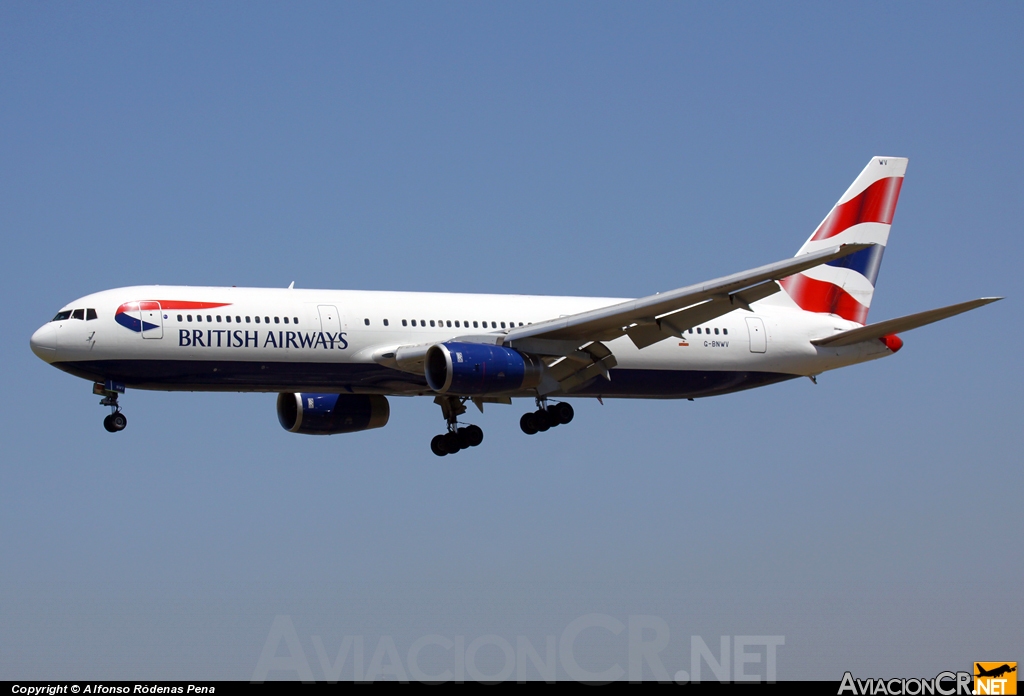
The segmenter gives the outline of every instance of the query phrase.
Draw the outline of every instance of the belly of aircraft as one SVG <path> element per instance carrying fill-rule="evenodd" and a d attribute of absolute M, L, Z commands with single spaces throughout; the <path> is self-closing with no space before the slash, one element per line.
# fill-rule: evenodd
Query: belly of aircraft
<path fill-rule="evenodd" d="M 55 363 L 56 367 L 81 378 L 97 381 L 112 380 L 133 389 L 173 391 L 286 392 L 290 391 L 401 394 L 426 394 L 431 392 L 423 377 L 374 364 L 286 362 L 163 360 L 98 360 Z M 692 398 L 724 394 L 792 379 L 797 375 L 775 372 L 708 370 L 681 370 L 617 368 L 611 371 L 609 380 L 599 377 L 568 394 L 551 394 L 555 397 L 660 398 Z M 505 394 L 515 397 L 533 397 L 531 392 Z"/>

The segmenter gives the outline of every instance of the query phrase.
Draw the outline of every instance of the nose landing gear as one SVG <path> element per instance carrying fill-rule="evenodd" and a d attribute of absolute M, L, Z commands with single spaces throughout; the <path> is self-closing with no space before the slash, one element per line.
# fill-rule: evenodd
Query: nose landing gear
<path fill-rule="evenodd" d="M 127 424 L 127 420 L 123 413 L 118 411 L 107 416 L 103 420 L 103 426 L 109 433 L 118 432 L 124 429 Z"/>
<path fill-rule="evenodd" d="M 457 397 L 443 397 L 439 396 L 435 400 L 441 407 L 444 416 L 447 422 L 447 432 L 436 436 L 431 440 L 430 447 L 432 452 L 438 456 L 443 456 L 456 453 L 463 449 L 478 446 L 483 440 L 483 431 L 479 426 L 473 425 L 459 427 L 457 420 L 458 416 L 466 412 L 465 400 Z"/>
<path fill-rule="evenodd" d="M 107 432 L 115 433 L 124 429 L 128 423 L 126 417 L 121 411 L 118 401 L 119 393 L 124 393 L 124 385 L 108 381 L 104 383 L 94 383 L 93 394 L 104 396 L 99 405 L 110 407 L 111 413 L 103 419 L 103 426 Z"/>
<path fill-rule="evenodd" d="M 570 404 L 563 402 L 555 403 L 549 406 L 544 399 L 537 399 L 537 411 L 524 413 L 520 420 L 521 430 L 526 434 L 530 435 L 546 431 L 552 427 L 571 422 L 574 416 L 574 409 Z"/>

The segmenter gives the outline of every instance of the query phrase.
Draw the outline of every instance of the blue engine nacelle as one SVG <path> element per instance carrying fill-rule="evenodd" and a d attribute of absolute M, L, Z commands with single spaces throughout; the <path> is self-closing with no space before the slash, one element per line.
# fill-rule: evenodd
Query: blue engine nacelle
<path fill-rule="evenodd" d="M 426 380 L 431 389 L 439 393 L 469 396 L 510 392 L 532 388 L 540 382 L 541 365 L 538 361 L 515 350 L 501 346 L 455 342 L 434 344 L 427 350 L 424 367 Z"/>
<path fill-rule="evenodd" d="M 385 396 L 377 395 L 353 395 L 298 393 L 280 393 L 277 402 L 277 414 L 282 427 L 291 432 L 306 434 L 325 435 L 354 432 L 382 427 L 389 421 L 389 404 Z"/>

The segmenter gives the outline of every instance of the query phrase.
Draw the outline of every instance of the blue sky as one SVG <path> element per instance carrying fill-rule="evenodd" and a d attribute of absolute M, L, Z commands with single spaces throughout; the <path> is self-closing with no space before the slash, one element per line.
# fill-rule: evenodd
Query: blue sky
<path fill-rule="evenodd" d="M 778 677 L 839 679 L 847 668 L 868 676 L 927 676 L 984 659 L 1017 659 L 1024 640 L 1024 558 L 1017 505 L 1021 488 L 1021 231 L 1024 11 L 1019 4 L 843 4 L 377 3 L 72 4 L 0 2 L 0 281 L 5 339 L 0 345 L 7 396 L 0 404 L 0 678 L 250 678 L 276 615 L 288 615 L 319 679 L 312 635 L 334 648 L 344 635 L 392 636 L 401 654 L 421 635 L 529 637 L 537 646 L 583 614 L 658 615 L 672 630 L 664 661 L 672 670 L 689 666 L 690 635 L 786 635 L 778 657 Z M 279 429 L 272 395 L 128 393 L 123 401 L 131 426 L 116 437 L 105 432 L 89 384 L 45 366 L 27 348 L 31 332 L 70 299 L 111 286 L 160 283 L 640 296 L 774 261 L 793 254 L 873 154 L 911 158 L 870 317 L 875 321 L 985 295 L 1006 295 L 1004 302 L 903 336 L 905 349 L 891 359 L 737 395 L 692 402 L 579 402 L 573 425 L 529 439 L 516 426 L 525 405 L 487 407 L 483 447 L 438 461 L 426 446 L 443 422 L 430 400 L 395 399 L 386 429 L 328 439 L 296 436 Z M 591 629 L 586 646 L 594 666 L 627 661 L 623 640 Z"/>

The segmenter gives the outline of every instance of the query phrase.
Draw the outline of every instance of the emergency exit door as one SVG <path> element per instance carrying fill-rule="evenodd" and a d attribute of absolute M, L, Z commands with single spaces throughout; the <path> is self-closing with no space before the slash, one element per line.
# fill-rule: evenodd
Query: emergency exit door
<path fill-rule="evenodd" d="M 747 317 L 746 321 L 748 329 L 750 345 L 750 352 L 755 353 L 766 353 L 767 343 L 765 329 L 762 319 L 758 317 Z"/>

